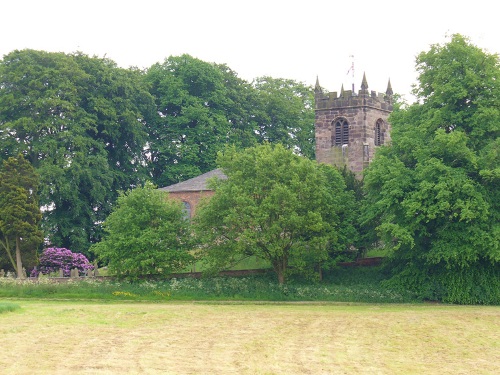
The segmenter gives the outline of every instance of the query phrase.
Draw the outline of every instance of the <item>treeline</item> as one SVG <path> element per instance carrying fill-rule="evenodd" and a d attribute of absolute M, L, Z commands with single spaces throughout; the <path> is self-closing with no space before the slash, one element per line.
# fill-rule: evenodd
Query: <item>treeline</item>
<path fill-rule="evenodd" d="M 226 65 L 205 62 L 187 55 L 171 57 L 144 70 L 119 68 L 116 63 L 106 58 L 90 57 L 81 53 L 67 54 L 30 50 L 12 51 L 0 61 L 0 161 L 22 153 L 37 171 L 40 179 L 39 201 L 43 212 L 42 229 L 51 243 L 87 254 L 91 244 L 99 241 L 102 235 L 102 223 L 110 213 L 120 191 L 125 191 L 150 181 L 159 186 L 165 186 L 191 178 L 215 168 L 216 153 L 229 144 L 243 149 L 267 141 L 282 144 L 309 158 L 314 159 L 314 127 L 313 94 L 311 88 L 293 80 L 263 77 L 247 83 Z"/>
<path fill-rule="evenodd" d="M 250 83 L 240 79 L 226 66 L 202 62 L 189 56 L 172 57 L 143 71 L 117 68 L 113 62 L 78 54 L 70 55 L 18 50 L 4 57 L 0 65 L 0 151 L 6 164 L 28 171 L 20 159 L 26 158 L 40 175 L 39 195 L 32 190 L 11 188 L 10 178 L 2 177 L 0 191 L 14 191 L 13 200 L 0 193 L 0 209 L 16 203 L 29 213 L 38 195 L 44 212 L 42 228 L 54 245 L 85 253 L 94 242 L 93 252 L 121 277 L 159 276 L 199 259 L 214 271 L 227 268 L 232 261 L 251 255 L 269 261 L 282 284 L 292 272 L 314 277 L 335 265 L 336 257 L 346 249 L 380 248 L 388 254 L 383 276 L 385 285 L 424 299 L 466 304 L 500 304 L 500 58 L 479 48 L 461 35 L 452 35 L 448 44 L 434 45 L 417 56 L 416 67 L 420 77 L 414 93 L 418 101 L 410 105 L 397 99 L 390 119 L 392 144 L 379 147 L 361 183 L 350 173 L 314 163 L 313 98 L 312 89 L 294 81 L 266 77 Z M 193 177 L 220 166 L 229 178 L 213 183 L 214 197 L 200 207 L 192 225 L 187 225 L 179 202 L 166 202 L 147 181 L 163 186 Z M 0 216 L 0 233 L 10 233 L 16 210 L 11 222 Z M 26 231 L 20 220 L 16 238 Z M 16 161 L 7 157 L 22 154 Z"/>
<path fill-rule="evenodd" d="M 378 238 L 391 253 L 388 268 L 392 286 L 414 291 L 423 298 L 455 303 L 500 303 L 500 63 L 498 55 L 485 52 L 460 35 L 453 35 L 448 43 L 441 45 L 432 45 L 429 50 L 418 55 L 416 61 L 419 83 L 414 90 L 419 102 L 397 109 L 390 118 L 392 129 L 392 145 L 380 149 L 365 175 L 363 221 L 375 227 Z"/>

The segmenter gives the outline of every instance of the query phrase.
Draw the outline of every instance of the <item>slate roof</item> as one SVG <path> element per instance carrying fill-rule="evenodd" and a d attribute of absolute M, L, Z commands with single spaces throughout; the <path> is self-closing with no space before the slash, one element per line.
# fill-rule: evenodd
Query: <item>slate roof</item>
<path fill-rule="evenodd" d="M 207 191 L 212 190 L 207 187 L 207 180 L 211 178 L 216 177 L 220 179 L 227 179 L 227 176 L 223 173 L 221 169 L 216 169 L 201 175 L 185 181 L 165 187 L 159 188 L 159 190 L 170 192 L 192 192 Z"/>

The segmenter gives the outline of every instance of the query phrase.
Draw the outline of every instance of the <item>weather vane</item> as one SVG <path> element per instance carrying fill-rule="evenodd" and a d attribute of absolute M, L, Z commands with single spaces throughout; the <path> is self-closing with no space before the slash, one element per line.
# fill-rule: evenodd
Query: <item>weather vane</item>
<path fill-rule="evenodd" d="M 354 55 L 352 55 L 348 56 L 352 59 L 351 67 L 349 69 L 347 73 L 348 76 L 351 71 L 352 73 L 352 91 L 353 95 L 355 93 L 354 78 L 355 73 L 354 64 Z"/>

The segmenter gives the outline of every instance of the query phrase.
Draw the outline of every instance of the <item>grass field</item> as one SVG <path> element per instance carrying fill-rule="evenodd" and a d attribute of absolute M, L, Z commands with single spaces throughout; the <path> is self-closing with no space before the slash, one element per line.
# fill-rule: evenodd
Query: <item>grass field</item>
<path fill-rule="evenodd" d="M 21 308 L 0 314 L 0 370 L 4 374 L 298 374 L 500 374 L 500 308 L 419 304 L 404 305 L 293 303 L 237 303 L 233 304 L 217 303 L 104 303 L 100 302 L 21 300 L 8 300 Z"/>

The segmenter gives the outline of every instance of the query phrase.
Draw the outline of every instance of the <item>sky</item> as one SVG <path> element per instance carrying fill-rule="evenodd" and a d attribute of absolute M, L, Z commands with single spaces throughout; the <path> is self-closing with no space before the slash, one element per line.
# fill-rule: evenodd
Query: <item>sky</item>
<path fill-rule="evenodd" d="M 339 91 L 342 84 L 347 90 L 354 84 L 357 92 L 365 72 L 370 90 L 385 92 L 389 78 L 395 92 L 403 95 L 411 101 L 411 86 L 416 82 L 415 57 L 431 45 L 445 43 L 449 35 L 459 33 L 470 38 L 473 43 L 491 53 L 500 53 L 500 26 L 497 5 L 489 0 L 432 0 L 399 1 L 389 0 L 286 0 L 255 0 L 249 1 L 223 0 L 4 0 L 0 4 L 0 57 L 14 50 L 27 48 L 55 52 L 82 52 L 89 55 L 110 58 L 120 66 L 146 68 L 169 57 L 186 53 L 204 61 L 227 65 L 242 78 L 248 81 L 263 76 L 286 78 L 313 85 L 318 77 L 321 85 L 329 91 Z M 354 62 L 354 78 L 350 68 Z"/>

